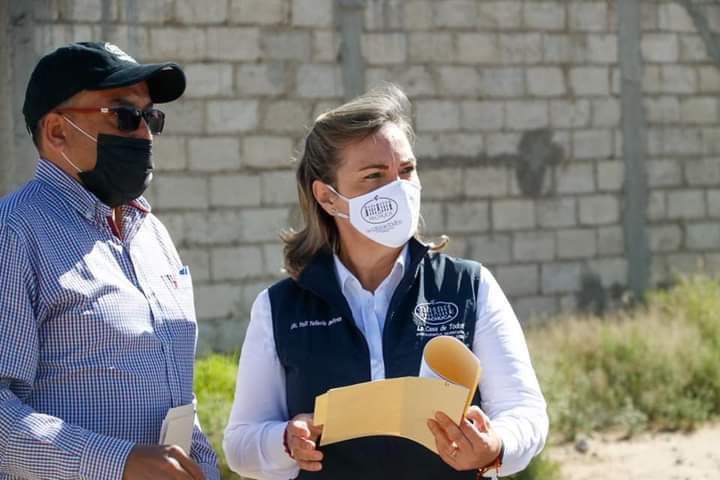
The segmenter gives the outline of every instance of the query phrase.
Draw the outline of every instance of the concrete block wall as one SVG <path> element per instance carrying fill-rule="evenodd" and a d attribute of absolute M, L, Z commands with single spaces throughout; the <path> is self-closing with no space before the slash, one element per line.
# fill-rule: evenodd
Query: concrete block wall
<path fill-rule="evenodd" d="M 653 283 L 665 282 L 674 271 L 688 272 L 700 269 L 717 272 L 720 268 L 720 134 L 718 95 L 720 91 L 720 65 L 708 56 L 708 45 L 702 40 L 703 30 L 696 25 L 688 11 L 677 2 L 651 2 L 643 29 L 642 52 L 646 63 L 643 78 L 644 104 L 648 127 L 647 168 L 650 193 L 647 215 L 650 250 L 652 254 L 651 272 Z M 694 2 L 695 11 L 705 17 L 709 31 L 720 32 L 720 6 L 715 2 Z M 715 42 L 711 47 L 717 49 Z"/>
<path fill-rule="evenodd" d="M 368 88 L 390 81 L 401 85 L 413 100 L 426 236 L 450 235 L 450 253 L 476 259 L 491 267 L 522 319 L 606 302 L 607 291 L 621 291 L 627 283 L 626 241 L 623 228 L 625 174 L 619 57 L 619 45 L 617 2 L 600 0 L 337 0 L 74 0 L 70 1 L 36 0 L 33 4 L 35 51 L 40 53 L 72 40 L 108 39 L 143 62 L 175 60 L 185 67 L 190 85 L 182 101 L 162 107 L 168 114 L 166 133 L 155 139 L 158 174 L 148 194 L 156 213 L 165 222 L 193 274 L 201 332 L 200 350 L 239 348 L 255 294 L 283 275 L 279 231 L 297 221 L 292 157 L 299 155 L 305 130 L 316 115 L 352 96 L 351 84 Z M 650 190 L 647 213 L 652 284 L 668 281 L 672 271 L 694 271 L 699 260 L 709 269 L 720 270 L 720 126 L 718 122 L 719 65 L 713 61 L 698 27 L 679 2 L 667 0 L 642 1 L 643 104 L 647 127 L 646 170 Z M 345 35 L 338 27 L 351 6 L 363 23 L 358 35 Z M 714 2 L 694 2 L 708 20 L 708 28 L 720 31 L 720 12 Z M 348 43 L 360 53 L 354 66 L 340 52 Z"/>

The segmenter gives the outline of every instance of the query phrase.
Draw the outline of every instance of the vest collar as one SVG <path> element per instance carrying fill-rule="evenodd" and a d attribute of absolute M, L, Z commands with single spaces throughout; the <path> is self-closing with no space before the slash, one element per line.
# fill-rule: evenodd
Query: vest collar
<path fill-rule="evenodd" d="M 327 249 L 323 249 L 316 254 L 307 266 L 303 270 L 297 280 L 299 286 L 322 298 L 329 303 L 341 307 L 344 314 L 351 318 L 350 309 L 342 292 L 335 269 L 333 253 Z M 405 269 L 400 285 L 405 284 L 409 278 L 414 278 L 421 261 L 428 251 L 430 247 L 413 238 L 408 241 L 408 253 L 409 261 Z"/>

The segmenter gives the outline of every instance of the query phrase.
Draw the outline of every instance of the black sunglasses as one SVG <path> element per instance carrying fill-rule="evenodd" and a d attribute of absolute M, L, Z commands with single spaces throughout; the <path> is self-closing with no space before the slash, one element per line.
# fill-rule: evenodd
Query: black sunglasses
<path fill-rule="evenodd" d="M 119 130 L 131 132 L 139 128 L 141 119 L 145 120 L 152 134 L 157 134 L 161 133 L 164 127 L 165 115 L 162 111 L 152 108 L 145 110 L 140 110 L 134 107 L 128 106 L 118 106 L 114 107 L 86 108 L 67 108 L 55 110 L 59 113 L 67 112 L 90 113 L 115 113 L 117 120 L 117 126 Z"/>

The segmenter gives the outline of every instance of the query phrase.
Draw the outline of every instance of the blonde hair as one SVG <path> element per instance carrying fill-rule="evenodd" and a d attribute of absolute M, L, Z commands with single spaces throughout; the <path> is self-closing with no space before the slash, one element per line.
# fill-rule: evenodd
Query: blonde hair
<path fill-rule="evenodd" d="M 337 251 L 339 244 L 338 232 L 334 219 L 319 204 L 314 196 L 312 187 L 315 180 L 331 185 L 336 185 L 336 173 L 341 161 L 340 152 L 345 146 L 362 140 L 375 133 L 389 122 L 397 125 L 405 134 L 411 143 L 414 139 L 414 133 L 409 120 L 410 103 L 404 92 L 394 85 L 390 84 L 382 88 L 375 89 L 319 116 L 315 121 L 305 140 L 305 148 L 297 168 L 296 175 L 299 205 L 305 226 L 298 231 L 290 230 L 281 233 L 281 239 L 284 243 L 284 267 L 290 276 L 297 278 L 312 258 L 321 250 Z"/>

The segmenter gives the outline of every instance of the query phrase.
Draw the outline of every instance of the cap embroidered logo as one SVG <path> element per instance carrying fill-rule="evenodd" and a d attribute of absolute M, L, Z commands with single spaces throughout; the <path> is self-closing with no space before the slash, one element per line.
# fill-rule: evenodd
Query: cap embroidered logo
<path fill-rule="evenodd" d="M 105 50 L 113 55 L 119 59 L 122 60 L 134 63 L 139 63 L 135 59 L 130 56 L 117 46 L 113 44 L 109 43 L 105 43 L 104 46 Z"/>

